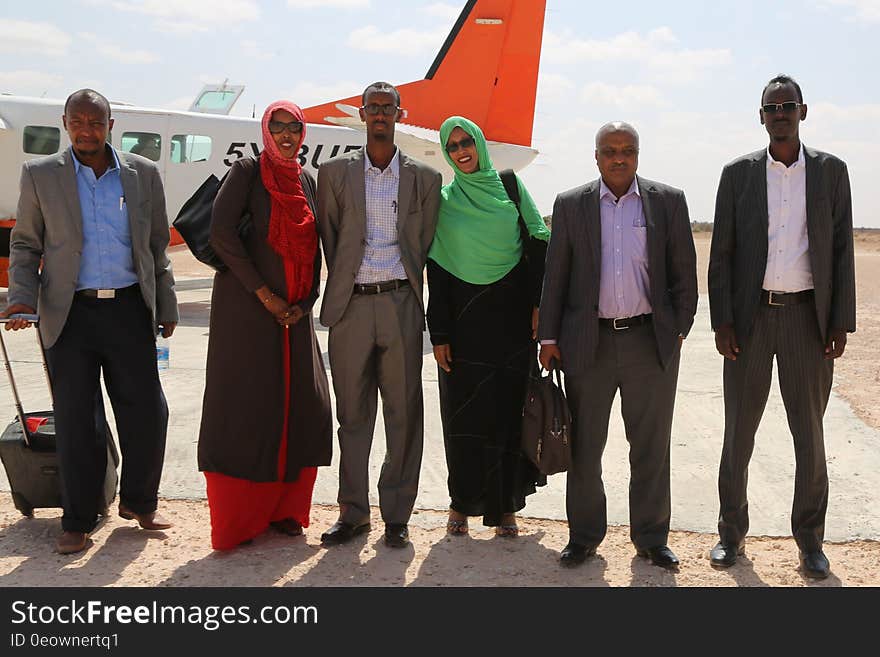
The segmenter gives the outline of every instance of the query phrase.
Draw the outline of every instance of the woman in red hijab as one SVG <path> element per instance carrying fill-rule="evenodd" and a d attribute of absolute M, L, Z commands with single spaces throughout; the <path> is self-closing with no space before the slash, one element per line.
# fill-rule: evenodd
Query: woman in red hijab
<path fill-rule="evenodd" d="M 315 222 L 314 181 L 296 158 L 305 137 L 306 127 L 302 110 L 292 102 L 278 101 L 268 107 L 262 119 L 264 149 L 259 158 L 241 158 L 233 164 L 216 197 L 212 214 L 211 245 L 229 269 L 214 275 L 205 391 L 198 449 L 199 469 L 205 473 L 211 518 L 212 547 L 223 550 L 247 543 L 270 527 L 296 537 L 308 526 L 312 492 L 318 466 L 330 464 L 332 423 L 327 379 L 310 312 L 318 294 L 321 259 Z M 241 217 L 251 215 L 251 229 L 240 232 Z"/>

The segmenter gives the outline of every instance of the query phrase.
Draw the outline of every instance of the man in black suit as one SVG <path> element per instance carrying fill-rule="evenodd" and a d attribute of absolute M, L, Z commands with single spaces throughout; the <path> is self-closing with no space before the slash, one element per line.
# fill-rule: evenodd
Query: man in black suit
<path fill-rule="evenodd" d="M 604 125 L 597 134 L 595 156 L 602 178 L 560 194 L 555 201 L 540 312 L 541 363 L 548 370 L 554 357 L 563 368 L 574 425 L 571 468 L 567 476 L 566 502 L 570 539 L 560 558 L 562 565 L 577 565 L 593 554 L 607 532 L 606 503 L 601 474 L 601 458 L 606 443 L 610 409 L 619 388 L 630 453 L 630 534 L 638 554 L 663 567 L 676 568 L 679 561 L 667 545 L 670 518 L 670 440 L 681 343 L 691 328 L 697 304 L 696 258 L 685 196 L 680 190 L 636 176 L 640 140 L 634 127 L 622 122 Z"/>
<path fill-rule="evenodd" d="M 710 311 L 716 346 L 724 361 L 725 432 L 719 475 L 720 512 L 719 525 L 720 542 L 710 551 L 711 564 L 721 567 L 731 566 L 744 551 L 744 538 L 748 530 L 747 470 L 756 431 L 768 398 L 774 356 L 779 370 L 779 383 L 795 447 L 796 472 L 791 524 L 805 575 L 815 578 L 828 577 L 830 564 L 822 551 L 828 486 L 824 448 L 823 417 L 832 384 L 833 360 L 843 354 L 848 332 L 855 331 L 855 286 L 850 188 L 846 164 L 836 157 L 801 145 L 798 125 L 808 117 L 800 86 L 790 76 L 774 77 L 764 88 L 759 116 L 770 137 L 769 147 L 734 160 L 723 169 L 717 194 L 709 270 Z"/>

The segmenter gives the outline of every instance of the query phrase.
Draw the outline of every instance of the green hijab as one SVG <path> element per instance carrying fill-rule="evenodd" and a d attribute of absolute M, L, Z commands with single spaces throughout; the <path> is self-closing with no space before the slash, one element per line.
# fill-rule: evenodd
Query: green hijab
<path fill-rule="evenodd" d="M 466 118 L 453 115 L 440 126 L 441 148 L 455 175 L 453 181 L 442 188 L 438 224 L 428 257 L 455 276 L 471 284 L 489 284 L 501 279 L 517 265 L 521 258 L 522 248 L 516 205 L 509 198 L 498 173 L 494 168 L 489 155 L 485 138 L 480 128 Z M 469 174 L 461 172 L 445 149 L 450 134 L 458 126 L 475 140 L 480 168 Z M 520 195 L 520 211 L 530 236 L 547 241 L 550 233 L 527 190 L 517 177 Z"/>

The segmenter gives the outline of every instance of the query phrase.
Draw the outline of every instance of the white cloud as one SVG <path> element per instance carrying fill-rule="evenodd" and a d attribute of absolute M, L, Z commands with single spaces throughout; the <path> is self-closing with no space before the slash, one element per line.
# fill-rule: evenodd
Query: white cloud
<path fill-rule="evenodd" d="M 839 7 L 848 10 L 848 20 L 857 20 L 874 23 L 880 22 L 880 0 L 818 0 L 817 4 L 821 7 L 837 11 Z"/>
<path fill-rule="evenodd" d="M 243 40 L 241 43 L 242 53 L 247 57 L 262 61 L 267 61 L 273 59 L 277 54 L 261 47 L 256 41 L 250 40 Z"/>
<path fill-rule="evenodd" d="M 309 9 L 314 8 L 365 8 L 370 6 L 370 0 L 287 0 L 287 4 L 293 8 Z"/>
<path fill-rule="evenodd" d="M 258 3 L 253 0 L 187 0 L 180 2 L 170 2 L 166 0 L 84 0 L 87 4 L 111 7 L 120 11 L 135 13 L 151 17 L 156 19 L 156 28 L 162 31 L 178 33 L 195 31 L 204 32 L 221 25 L 234 25 L 244 22 L 258 20 L 261 15 Z"/>
<path fill-rule="evenodd" d="M 437 2 L 422 8 L 423 12 L 430 16 L 438 18 L 445 19 L 452 21 L 458 18 L 462 10 L 461 6 L 446 4 L 447 3 Z"/>
<path fill-rule="evenodd" d="M 158 62 L 161 59 L 158 54 L 149 51 L 119 46 L 110 42 L 105 38 L 92 33 L 81 32 L 77 34 L 77 37 L 92 44 L 95 49 L 100 55 L 105 56 L 115 61 L 130 64 L 142 64 Z"/>
<path fill-rule="evenodd" d="M 543 45 L 543 59 L 548 62 L 572 64 L 583 62 L 611 63 L 624 62 L 636 63 L 647 68 L 653 76 L 660 76 L 667 82 L 688 83 L 708 72 L 728 64 L 733 60 L 729 49 L 689 49 L 681 47 L 673 32 L 669 28 L 660 27 L 644 35 L 634 31 L 625 32 L 607 39 L 581 39 L 571 36 L 569 32 L 561 34 L 545 30 Z"/>
<path fill-rule="evenodd" d="M 655 87 L 648 85 L 613 85 L 602 82 L 595 82 L 587 85 L 582 89 L 580 96 L 581 102 L 593 105 L 608 105 L 629 110 L 647 107 L 659 107 L 666 104 L 661 92 Z"/>
<path fill-rule="evenodd" d="M 64 80 L 61 76 L 32 70 L 17 70 L 13 71 L 0 72 L 0 91 L 22 95 L 32 95 L 41 96 L 45 94 L 57 94 Z"/>
<path fill-rule="evenodd" d="M 556 73 L 547 73 L 539 71 L 537 87 L 537 94 L 541 102 L 566 100 L 572 98 L 572 93 L 576 87 L 575 83 L 570 79 L 564 75 Z"/>
<path fill-rule="evenodd" d="M 404 55 L 411 55 L 437 51 L 442 44 L 448 33 L 447 27 L 426 31 L 421 31 L 409 28 L 404 28 L 390 32 L 383 31 L 372 24 L 364 27 L 356 29 L 350 33 L 347 43 L 352 48 L 374 52 L 394 53 Z"/>
<path fill-rule="evenodd" d="M 10 19 L 0 19 L 0 52 L 9 52 L 17 54 L 35 53 L 40 55 L 61 56 L 65 55 L 72 40 L 71 36 L 51 23 L 26 21 Z"/>

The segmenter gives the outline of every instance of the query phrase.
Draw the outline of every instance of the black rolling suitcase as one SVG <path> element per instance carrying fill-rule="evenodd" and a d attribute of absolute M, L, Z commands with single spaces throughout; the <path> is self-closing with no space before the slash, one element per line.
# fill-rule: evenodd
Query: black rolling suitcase
<path fill-rule="evenodd" d="M 17 417 L 5 428 L 0 436 L 0 456 L 8 478 L 15 507 L 25 516 L 31 517 L 35 508 L 62 508 L 61 489 L 55 442 L 54 411 L 25 413 L 19 397 L 5 343 L 2 335 L 4 327 L 0 326 L 0 344 L 16 407 Z M 96 433 L 96 450 L 106 444 L 107 453 L 107 466 L 98 506 L 102 514 L 106 515 L 107 510 L 115 498 L 118 479 L 117 472 L 119 457 L 111 431 L 106 421 L 102 407 L 96 407 L 95 417 Z M 42 340 L 36 328 L 44 369 L 51 396 L 52 388 Z M 8 321 L 0 319 L 0 325 Z"/>

